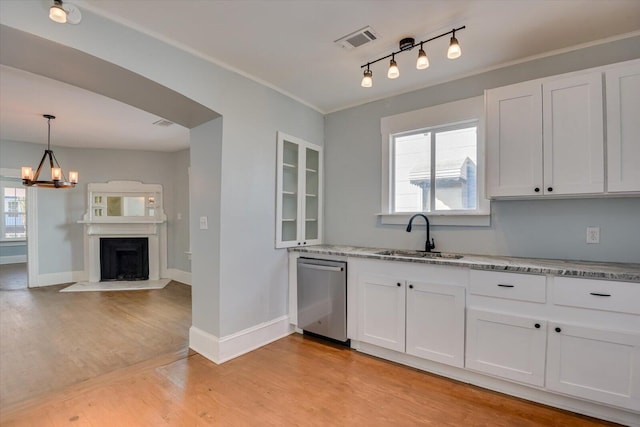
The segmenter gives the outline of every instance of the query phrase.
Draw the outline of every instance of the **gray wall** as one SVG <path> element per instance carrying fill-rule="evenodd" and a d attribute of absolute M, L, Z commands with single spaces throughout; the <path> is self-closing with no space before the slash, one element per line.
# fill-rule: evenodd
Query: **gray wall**
<path fill-rule="evenodd" d="M 53 147 L 57 158 L 61 165 L 68 170 L 72 167 L 79 172 L 80 182 L 75 189 L 65 190 L 37 189 L 39 274 L 82 271 L 84 267 L 83 225 L 77 223 L 86 211 L 87 197 L 87 184 L 93 182 L 106 182 L 110 180 L 131 180 L 163 185 L 165 211 L 169 219 L 168 226 L 168 241 L 169 253 L 167 267 L 182 269 L 184 253 L 189 249 L 188 238 L 176 238 L 181 228 L 188 230 L 188 224 L 184 225 L 174 221 L 177 211 L 188 212 L 188 200 L 182 195 L 176 198 L 174 194 L 184 194 L 188 192 L 187 179 L 175 179 L 182 174 L 186 175 L 188 164 L 188 150 L 176 153 L 151 152 L 145 151 L 93 149 Z M 24 165 L 36 167 L 46 145 L 1 140 L 0 145 L 0 168 L 18 169 Z M 188 215 L 181 221 L 186 223 Z"/>
<path fill-rule="evenodd" d="M 325 241 L 329 243 L 417 249 L 424 245 L 424 227 L 407 234 L 402 226 L 381 225 L 375 215 L 380 211 L 381 155 L 380 118 L 480 95 L 486 89 L 547 76 L 623 61 L 640 57 L 640 37 L 635 37 L 507 67 L 352 108 L 327 115 L 325 121 Z M 492 201 L 491 227 L 432 227 L 438 250 L 459 252 L 522 256 L 629 262 L 640 262 L 640 197 L 625 199 L 602 199 L 523 201 Z M 587 226 L 599 226 L 601 230 L 601 242 L 598 246 L 585 244 Z"/>

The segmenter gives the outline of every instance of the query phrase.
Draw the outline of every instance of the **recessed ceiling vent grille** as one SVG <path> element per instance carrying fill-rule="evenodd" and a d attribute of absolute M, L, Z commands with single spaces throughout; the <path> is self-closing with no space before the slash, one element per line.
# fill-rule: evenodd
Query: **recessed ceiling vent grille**
<path fill-rule="evenodd" d="M 155 125 L 163 127 L 168 127 L 174 124 L 173 123 L 167 120 L 161 119 L 153 123 L 153 125 Z"/>
<path fill-rule="evenodd" d="M 374 40 L 378 39 L 376 32 L 369 26 L 368 26 L 347 35 L 335 41 L 339 45 L 343 48 L 349 50 L 359 47 Z"/>

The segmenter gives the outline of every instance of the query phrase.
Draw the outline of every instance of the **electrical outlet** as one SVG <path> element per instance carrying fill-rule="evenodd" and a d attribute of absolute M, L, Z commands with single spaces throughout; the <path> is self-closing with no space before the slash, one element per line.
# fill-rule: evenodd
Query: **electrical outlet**
<path fill-rule="evenodd" d="M 586 238 L 586 243 L 589 244 L 596 244 L 600 243 L 600 231 L 599 227 L 587 227 Z"/>

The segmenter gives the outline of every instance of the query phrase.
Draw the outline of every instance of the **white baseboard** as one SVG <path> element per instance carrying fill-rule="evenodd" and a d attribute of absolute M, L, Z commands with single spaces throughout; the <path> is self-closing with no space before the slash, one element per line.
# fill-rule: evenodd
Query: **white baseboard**
<path fill-rule="evenodd" d="M 191 285 L 192 281 L 191 280 L 192 276 L 191 272 L 187 272 L 182 270 L 176 269 L 166 269 L 166 278 L 168 278 L 180 282 L 184 284 Z"/>
<path fill-rule="evenodd" d="M 189 344 L 190 348 L 217 364 L 221 364 L 227 361 L 249 352 L 293 333 L 293 327 L 290 325 L 288 316 L 285 315 L 271 321 L 260 324 L 236 333 L 220 338 L 214 336 L 192 325 L 189 332 Z"/>
<path fill-rule="evenodd" d="M 83 271 L 72 271 L 68 272 L 61 272 L 57 273 L 41 274 L 36 277 L 35 280 L 30 280 L 29 286 L 30 288 L 37 287 L 48 286 L 67 283 L 80 281 L 87 280 L 86 273 Z"/>
<path fill-rule="evenodd" d="M 0 265 L 11 264 L 22 263 L 26 263 L 27 261 L 27 256 L 25 255 L 15 255 L 11 256 L 1 256 L 0 259 Z"/>

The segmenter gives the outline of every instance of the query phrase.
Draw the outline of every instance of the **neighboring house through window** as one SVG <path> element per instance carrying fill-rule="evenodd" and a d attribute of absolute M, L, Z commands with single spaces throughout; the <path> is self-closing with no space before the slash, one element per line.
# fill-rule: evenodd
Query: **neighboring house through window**
<path fill-rule="evenodd" d="M 484 151 L 483 98 L 478 97 L 437 106 L 385 118 L 381 121 L 383 162 L 382 223 L 406 223 L 410 215 L 420 212 L 426 213 L 434 224 L 449 225 L 489 225 L 489 201 L 484 198 L 484 172 L 483 155 Z"/>

